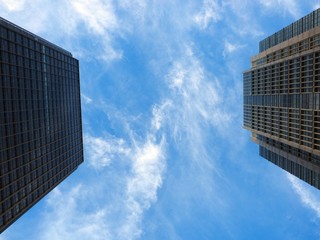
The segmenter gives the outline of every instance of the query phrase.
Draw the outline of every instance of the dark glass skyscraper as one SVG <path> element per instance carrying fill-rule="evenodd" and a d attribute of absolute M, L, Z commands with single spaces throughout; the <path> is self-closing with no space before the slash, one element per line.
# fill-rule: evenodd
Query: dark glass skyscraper
<path fill-rule="evenodd" d="M 251 69 L 244 72 L 244 128 L 252 132 L 252 140 L 260 145 L 260 155 L 268 160 L 315 187 L 320 189 L 320 26 L 320 10 L 318 9 L 270 36 L 260 42 L 260 53 L 251 59 Z"/>
<path fill-rule="evenodd" d="M 5 20 L 0 17 L 0 233 L 4 230 L 76 169 L 83 160 L 82 126 L 81 119 L 79 71 L 79 63 L 70 53 L 55 45 Z"/>

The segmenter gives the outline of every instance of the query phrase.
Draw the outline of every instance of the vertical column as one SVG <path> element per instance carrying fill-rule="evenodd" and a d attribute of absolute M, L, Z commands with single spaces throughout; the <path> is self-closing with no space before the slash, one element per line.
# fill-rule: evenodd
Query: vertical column
<path fill-rule="evenodd" d="M 48 134 L 50 134 L 50 130 L 49 115 L 48 92 L 47 74 L 46 63 L 45 47 L 43 44 L 42 49 L 42 53 L 43 67 L 44 85 L 45 104 L 46 120 L 47 135 Z"/>

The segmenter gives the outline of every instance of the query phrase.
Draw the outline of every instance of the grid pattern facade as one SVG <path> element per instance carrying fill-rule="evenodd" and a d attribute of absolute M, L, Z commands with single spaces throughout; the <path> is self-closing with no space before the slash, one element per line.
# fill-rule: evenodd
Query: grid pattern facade
<path fill-rule="evenodd" d="M 297 29 L 287 42 L 277 45 L 273 42 L 268 46 L 269 50 L 260 53 L 252 59 L 251 70 L 244 72 L 244 128 L 252 132 L 253 140 L 260 145 L 260 155 L 284 169 L 320 189 L 319 179 L 320 169 L 320 56 L 320 27 L 316 27 L 320 18 L 320 9 L 312 13 L 283 29 Z M 279 33 L 285 30 L 281 31 L 267 38 L 269 42 Z"/>
<path fill-rule="evenodd" d="M 307 168 L 302 165 L 290 160 L 289 160 L 287 156 L 282 156 L 279 154 L 265 147 L 259 146 L 259 154 L 266 159 L 285 170 L 294 175 L 305 181 L 311 185 L 319 189 L 320 189 L 320 174 L 317 172 Z"/>
<path fill-rule="evenodd" d="M 6 228 L 76 169 L 83 160 L 82 127 L 81 121 L 79 67 L 78 60 L 74 59 L 70 53 L 27 31 L 3 19 L 0 19 L 0 147 L 0 232 L 4 231 Z"/>
<path fill-rule="evenodd" d="M 320 26 L 320 9 L 318 9 L 307 15 L 295 22 L 286 27 L 270 36 L 263 40 L 259 42 L 259 51 L 262 52 L 274 46 L 294 37 L 297 36 L 302 33 L 314 28 L 318 26 Z"/>
<path fill-rule="evenodd" d="M 280 49 L 267 54 L 264 56 L 253 61 L 252 64 L 252 68 L 257 67 L 261 65 L 267 64 L 285 58 L 311 50 L 316 48 L 320 46 L 320 34 L 316 34 L 308 38 L 289 45 Z"/>
<path fill-rule="evenodd" d="M 244 74 L 244 126 L 252 129 L 300 144 L 315 149 L 320 150 L 320 134 L 319 130 L 320 102 L 320 52 L 311 53 L 259 68 L 251 71 Z"/>

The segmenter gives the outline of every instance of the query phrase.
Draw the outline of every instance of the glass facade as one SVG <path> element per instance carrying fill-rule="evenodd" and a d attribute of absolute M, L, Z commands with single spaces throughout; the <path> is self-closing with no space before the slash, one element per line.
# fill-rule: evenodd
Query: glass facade
<path fill-rule="evenodd" d="M 318 18 L 320 18 L 320 8 L 310 14 L 264 40 L 269 43 L 262 45 L 268 48 L 276 46 L 273 50 L 259 55 L 251 61 L 251 70 L 244 72 L 243 76 L 244 82 L 243 86 L 244 98 L 244 128 L 252 132 L 253 140 L 260 145 L 260 155 L 291 173 L 320 189 L 319 179 L 320 169 L 320 57 L 320 31 Z M 287 43 L 282 42 L 291 38 Z M 297 35 L 304 33 L 303 37 Z M 290 28 L 291 34 L 287 34 Z M 281 45 L 276 45 L 281 42 Z"/>
<path fill-rule="evenodd" d="M 305 181 L 311 185 L 319 189 L 320 189 L 320 176 L 319 172 L 311 170 L 296 162 L 289 160 L 287 156 L 283 156 L 278 153 L 260 145 L 259 148 L 259 155 L 263 157 L 276 165 L 292 174 Z M 318 158 L 317 161 L 319 161 Z"/>
<path fill-rule="evenodd" d="M 70 53 L 55 45 L 5 20 L 0 18 L 0 148 L 0 233 L 4 230 L 19 217 L 77 168 L 83 160 L 82 126 L 81 119 L 79 69 L 79 63 Z"/>
<path fill-rule="evenodd" d="M 309 50 L 317 49 L 320 45 L 320 34 L 316 34 L 311 37 L 305 39 L 301 41 L 295 42 L 294 44 L 288 45 L 278 50 L 272 52 L 264 56 L 257 59 L 252 62 L 252 68 L 259 67 L 260 65 L 264 65 L 279 60 L 295 55 L 300 54 Z"/>
<path fill-rule="evenodd" d="M 261 41 L 260 40 L 259 47 L 259 51 L 262 52 L 276 45 L 294 37 L 318 26 L 320 26 L 320 9 L 317 9 L 311 13 L 295 22 Z"/>

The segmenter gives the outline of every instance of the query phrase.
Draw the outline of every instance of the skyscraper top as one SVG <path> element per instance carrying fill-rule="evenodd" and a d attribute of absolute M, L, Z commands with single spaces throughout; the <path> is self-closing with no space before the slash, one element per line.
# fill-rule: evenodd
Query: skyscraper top
<path fill-rule="evenodd" d="M 64 53 L 65 54 L 69 56 L 72 56 L 72 54 L 68 51 L 46 40 L 42 38 L 15 24 L 1 17 L 0 18 L 0 25 L 8 28 L 13 30 L 14 32 L 18 32 L 36 41 L 39 41 L 43 43 L 48 46 L 52 47 L 52 48 Z"/>
<path fill-rule="evenodd" d="M 284 28 L 270 36 L 259 42 L 259 51 L 260 53 L 270 48 L 291 38 L 297 36 L 302 33 L 313 28 L 320 26 L 320 9 L 318 9 L 296 21 Z"/>
<path fill-rule="evenodd" d="M 244 128 L 251 132 L 251 139 L 259 145 L 259 152 L 261 156 L 278 166 L 315 187 L 320 189 L 320 49 L 320 8 L 286 27 L 260 42 L 260 53 L 251 58 L 251 69 L 244 72 Z"/>

